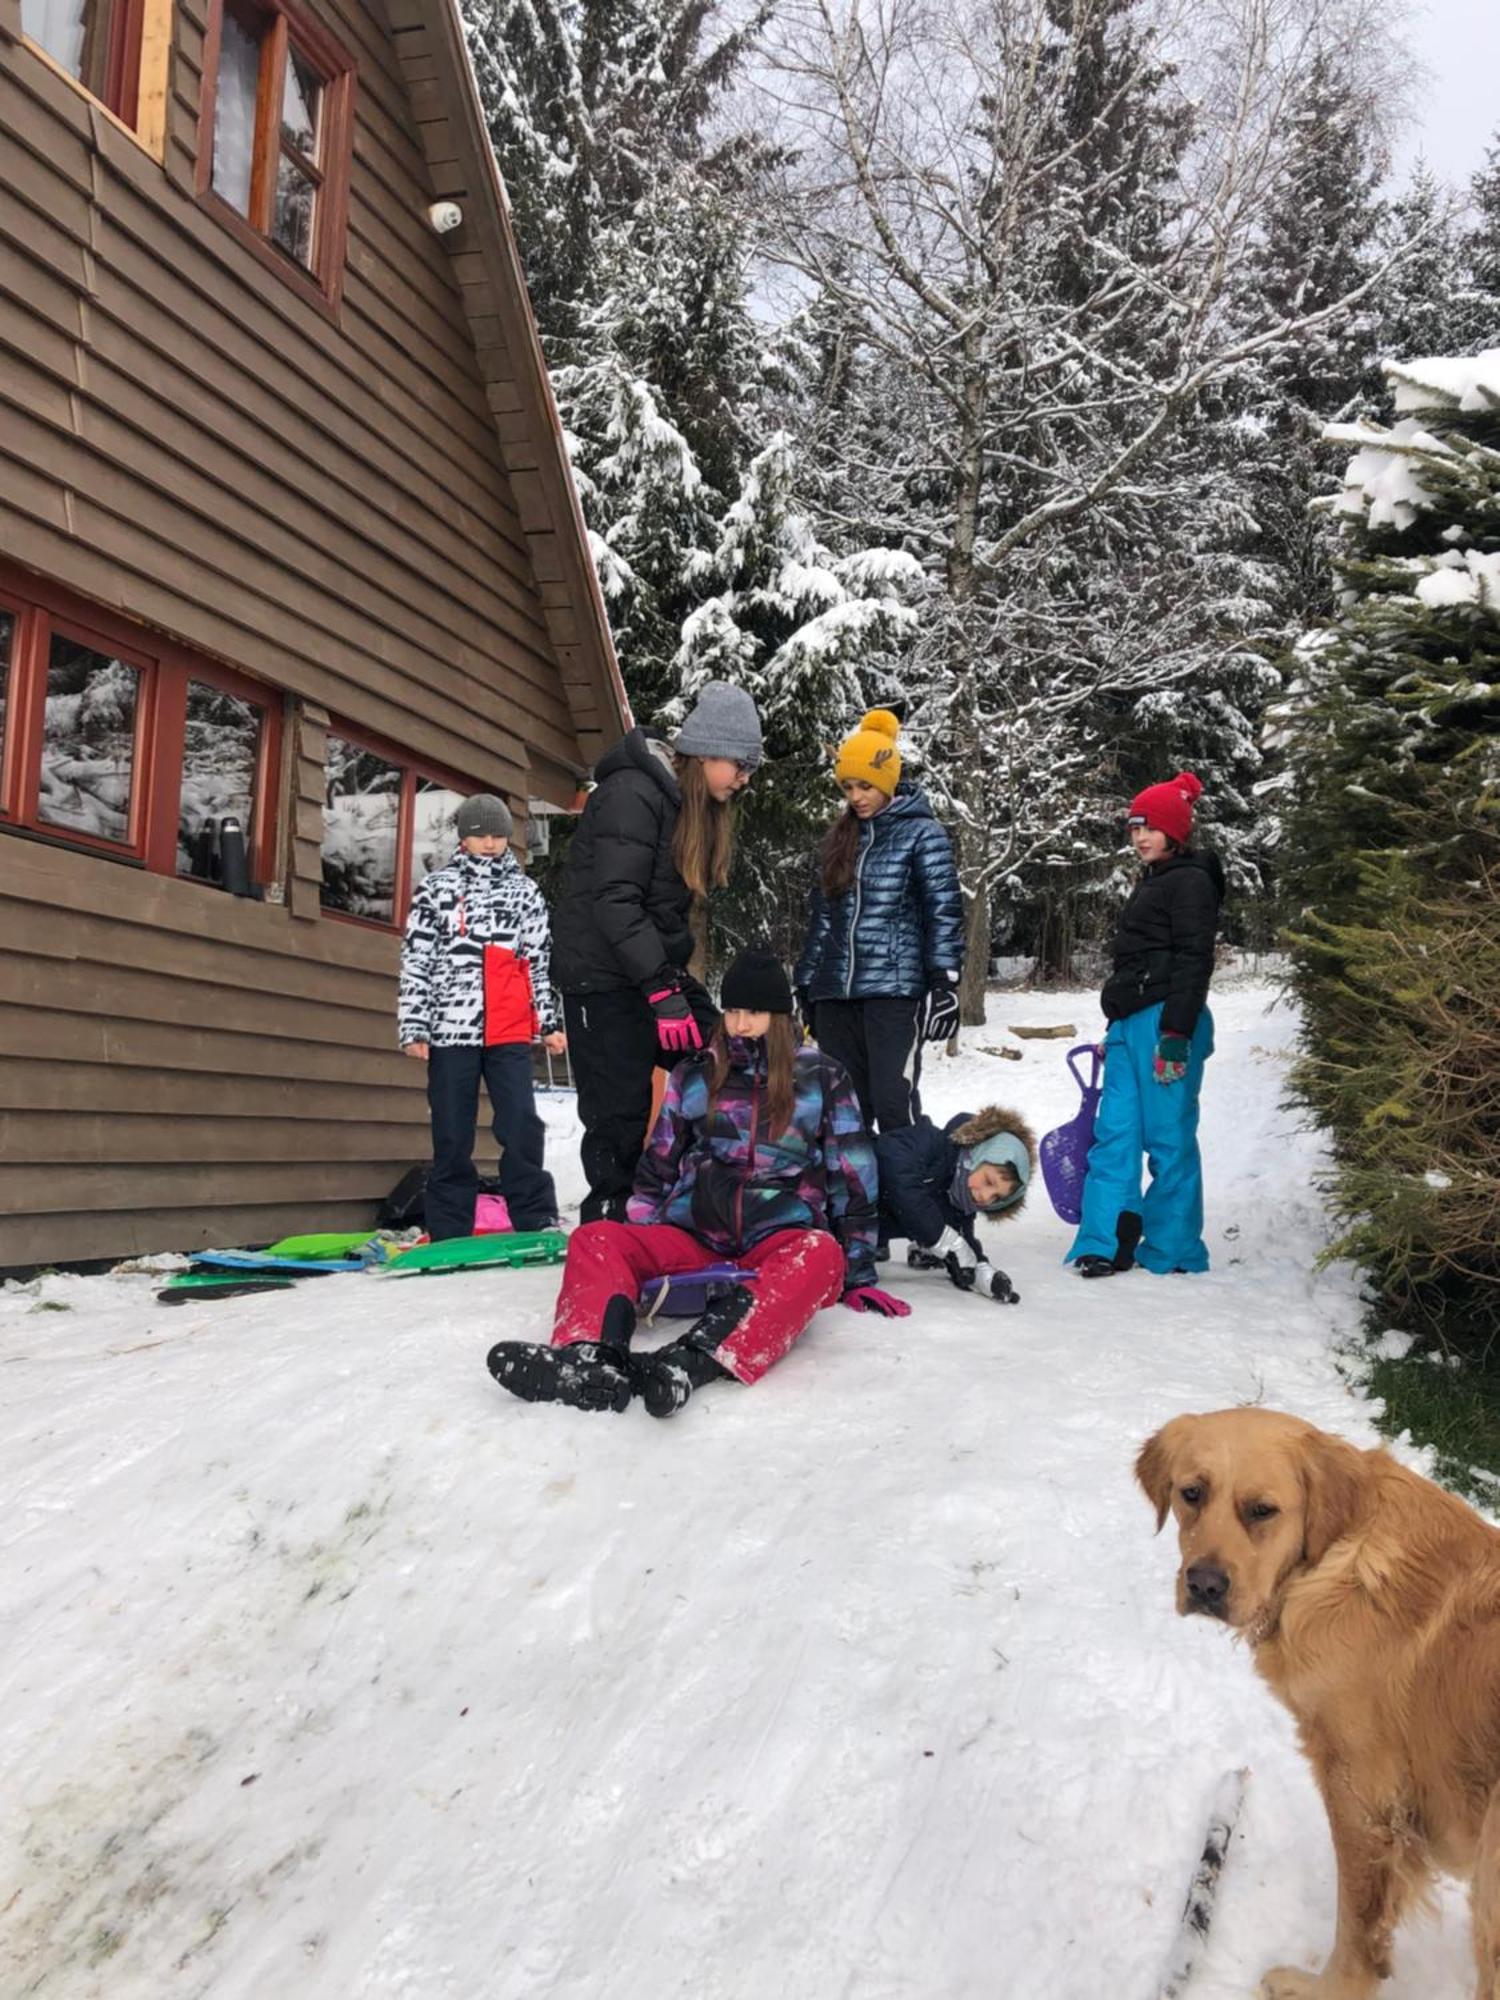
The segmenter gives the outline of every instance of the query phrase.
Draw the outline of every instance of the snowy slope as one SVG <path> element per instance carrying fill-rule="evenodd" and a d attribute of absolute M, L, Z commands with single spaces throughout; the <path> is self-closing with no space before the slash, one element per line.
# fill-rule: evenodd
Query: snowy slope
<path fill-rule="evenodd" d="M 1333 1863 L 1323 1819 L 1286 1722 L 1224 1631 L 1171 1612 L 1172 1551 L 1130 1478 L 1138 1442 L 1174 1412 L 1260 1398 L 1370 1443 L 1369 1410 L 1350 1398 L 1331 1351 L 1357 1318 L 1349 1273 L 1314 1276 L 1317 1147 L 1278 1106 L 1293 1022 L 1264 987 L 1218 997 L 1219 1046 L 1205 1091 L 1212 1275 L 1085 1284 L 1059 1264 L 1068 1237 L 1039 1194 L 993 1241 L 1024 1302 L 1006 1310 L 892 1265 L 916 1311 L 899 1323 L 830 1310 L 763 1385 L 712 1387 L 671 1423 L 517 1405 L 489 1382 L 482 1356 L 496 1336 L 546 1336 L 555 1273 L 329 1278 L 277 1296 L 163 1310 L 147 1276 L 59 1277 L 0 1293 L 0 1534 L 4 1541 L 0 1748 L 7 1800 L 0 1877 L 0 1993 L 58 1996 L 402 1996 L 402 2000 L 1152 2000 L 1217 1780 L 1233 1764 L 1254 1771 L 1197 1997 L 1242 2000 L 1268 1961 L 1318 1958 L 1332 1930 Z M 1061 1043 L 1031 1042 L 1015 1064 L 974 1052 L 933 1066 L 933 1110 L 1014 1100 L 1043 1128 L 1075 1108 Z M 1466 1939 L 1456 1890 L 1435 1924 L 1403 1934 L 1391 2000 L 1465 1993 Z M 1091 997 L 994 996 L 987 1044 L 1015 1020 L 1099 1025 Z M 567 1103 L 551 1107 L 554 1161 L 577 1192 Z"/>

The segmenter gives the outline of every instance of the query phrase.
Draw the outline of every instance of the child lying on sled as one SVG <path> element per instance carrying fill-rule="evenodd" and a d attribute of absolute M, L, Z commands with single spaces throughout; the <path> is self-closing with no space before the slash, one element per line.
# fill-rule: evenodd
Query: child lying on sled
<path fill-rule="evenodd" d="M 507 1341 L 492 1348 L 487 1363 L 499 1385 L 526 1401 L 557 1401 L 577 1408 L 622 1410 L 637 1395 L 653 1417 L 671 1416 L 702 1385 L 724 1378 L 751 1384 L 787 1352 L 820 1308 L 839 1302 L 857 1311 L 904 1317 L 911 1308 L 875 1285 L 876 1179 L 874 1152 L 850 1081 L 836 1062 L 813 1047 L 796 1045 L 791 988 L 783 967 L 767 952 L 745 952 L 727 969 L 721 989 L 724 1014 L 707 1050 L 678 1064 L 670 1076 L 658 1121 L 638 1168 L 625 1222 L 591 1221 L 571 1234 L 551 1346 Z M 655 1276 L 710 1267 L 727 1258 L 757 1274 L 713 1302 L 683 1337 L 652 1353 L 630 1353 L 640 1287 Z"/>
<path fill-rule="evenodd" d="M 881 1134 L 876 1142 L 885 1233 L 908 1238 L 908 1263 L 918 1268 L 943 1268 L 955 1285 L 1002 1303 L 1020 1302 L 1006 1274 L 990 1264 L 978 1239 L 975 1217 L 1015 1215 L 1024 1201 L 1036 1158 L 1036 1141 L 1025 1121 L 1011 1111 L 990 1105 L 976 1114 L 960 1113 L 940 1130 L 925 1115 L 910 1126 Z"/>

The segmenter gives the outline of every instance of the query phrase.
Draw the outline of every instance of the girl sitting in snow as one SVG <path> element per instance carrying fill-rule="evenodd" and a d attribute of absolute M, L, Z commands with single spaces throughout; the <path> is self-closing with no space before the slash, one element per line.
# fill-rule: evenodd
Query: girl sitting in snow
<path fill-rule="evenodd" d="M 767 952 L 746 952 L 732 963 L 722 983 L 723 1018 L 706 1052 L 675 1067 L 622 1223 L 604 1220 L 583 1225 L 571 1235 L 551 1346 L 504 1341 L 491 1350 L 487 1363 L 499 1384 L 525 1401 L 558 1401 L 578 1408 L 621 1410 L 638 1394 L 652 1416 L 669 1417 L 706 1383 L 723 1378 L 752 1383 L 789 1350 L 817 1310 L 840 1300 L 851 1309 L 903 1317 L 910 1308 L 875 1286 L 876 1171 L 874 1153 L 847 1076 L 826 1054 L 796 1044 L 790 986 L 781 964 Z M 758 1273 L 754 1284 L 738 1284 L 712 1303 L 684 1335 L 650 1354 L 629 1353 L 641 1287 L 662 1274 L 700 1270 L 728 1259 Z"/>
<path fill-rule="evenodd" d="M 877 1147 L 884 1233 L 908 1237 L 908 1263 L 918 1268 L 944 1268 L 954 1285 L 1002 1303 L 1019 1303 L 1007 1275 L 990 1264 L 975 1233 L 975 1215 L 1015 1215 L 1024 1201 L 1036 1158 L 1036 1140 L 1019 1115 L 992 1105 L 975 1114 L 961 1112 L 940 1130 L 924 1115 L 912 1126 L 879 1136 Z"/>
<path fill-rule="evenodd" d="M 1202 1237 L 1203 1199 L 1197 1124 L 1204 1063 L 1213 1050 L 1212 1020 L 1206 1004 L 1225 877 L 1216 857 L 1191 851 L 1192 809 L 1203 785 L 1187 772 L 1140 792 L 1130 804 L 1131 844 L 1145 869 L 1115 932 L 1113 968 L 1102 990 L 1101 1005 L 1110 1024 L 1104 1043 L 1104 1081 L 1084 1185 L 1080 1226 L 1066 1258 L 1086 1278 L 1107 1277 L 1140 1264 L 1156 1274 L 1206 1271 L 1210 1259 Z M 1151 1183 L 1141 1198 L 1142 1154 L 1149 1163 Z"/>

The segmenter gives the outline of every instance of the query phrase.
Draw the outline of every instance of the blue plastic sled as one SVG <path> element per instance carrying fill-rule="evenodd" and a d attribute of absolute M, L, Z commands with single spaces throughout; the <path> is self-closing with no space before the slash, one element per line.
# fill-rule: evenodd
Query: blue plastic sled
<path fill-rule="evenodd" d="M 1066 1060 L 1083 1095 L 1080 1109 L 1072 1120 L 1046 1134 L 1039 1145 L 1039 1158 L 1047 1191 L 1056 1212 L 1063 1221 L 1076 1226 L 1081 1219 L 1083 1191 L 1098 1105 L 1102 1094 L 1102 1061 L 1096 1044 L 1082 1044 L 1070 1049 Z M 1088 1081 L 1081 1075 L 1075 1058 L 1084 1055 L 1090 1056 L 1092 1067 Z"/>
<path fill-rule="evenodd" d="M 189 1261 L 194 1269 L 265 1271 L 291 1273 L 332 1273 L 359 1272 L 367 1268 L 358 1261 L 287 1258 L 264 1253 L 237 1251 L 207 1251 L 193 1254 Z"/>
<path fill-rule="evenodd" d="M 715 1301 L 737 1284 L 754 1285 L 759 1274 L 725 1262 L 685 1272 L 663 1274 L 647 1280 L 641 1291 L 638 1302 L 642 1317 L 649 1321 L 658 1318 L 697 1318 Z"/>

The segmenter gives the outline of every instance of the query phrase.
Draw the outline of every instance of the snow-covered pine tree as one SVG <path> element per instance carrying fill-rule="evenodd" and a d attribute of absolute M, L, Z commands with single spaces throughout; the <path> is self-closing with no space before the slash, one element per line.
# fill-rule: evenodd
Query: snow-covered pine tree
<path fill-rule="evenodd" d="M 1387 206 L 1378 225 L 1377 239 L 1386 250 L 1405 249 L 1406 255 L 1391 271 L 1372 301 L 1376 349 L 1380 357 L 1416 354 L 1454 354 L 1468 352 L 1476 327 L 1473 309 L 1456 277 L 1462 271 L 1463 257 L 1457 200 L 1453 192 L 1419 160 L 1404 191 Z M 1373 398 L 1384 393 L 1377 362 L 1372 362 L 1370 376 Z"/>
<path fill-rule="evenodd" d="M 1488 150 L 1485 165 L 1472 177 L 1469 192 L 1471 219 L 1462 243 L 1462 272 L 1458 303 L 1466 315 L 1464 350 L 1472 352 L 1500 345 L 1500 130 Z"/>
<path fill-rule="evenodd" d="M 871 545 L 836 557 L 821 540 L 798 492 L 800 457 L 785 432 L 776 434 L 748 466 L 738 494 L 723 518 L 717 544 L 693 569 L 693 585 L 714 590 L 686 620 L 675 666 L 682 691 L 668 713 L 673 720 L 706 679 L 730 678 L 751 692 L 761 713 L 766 743 L 765 766 L 739 807 L 741 862 L 731 896 L 716 903 L 712 953 L 722 957 L 748 940 L 769 936 L 788 959 L 796 954 L 806 913 L 800 874 L 787 876 L 811 850 L 838 802 L 828 776 L 828 754 L 888 675 L 918 617 L 908 600 L 922 590 L 922 565 L 904 551 Z"/>
<path fill-rule="evenodd" d="M 1285 866 L 1302 903 L 1293 964 L 1305 1019 L 1305 1052 L 1295 1084 L 1333 1134 L 1344 1247 L 1367 1263 L 1381 1291 L 1381 1310 L 1457 1345 L 1488 1344 L 1500 1329 L 1500 936 L 1500 347 L 1471 358 L 1387 362 L 1399 416 L 1394 426 L 1335 426 L 1333 438 L 1358 446 L 1336 505 L 1344 528 L 1336 565 L 1345 600 L 1337 619 L 1308 633 L 1299 648 L 1301 675 L 1288 708 L 1293 778 Z"/>

